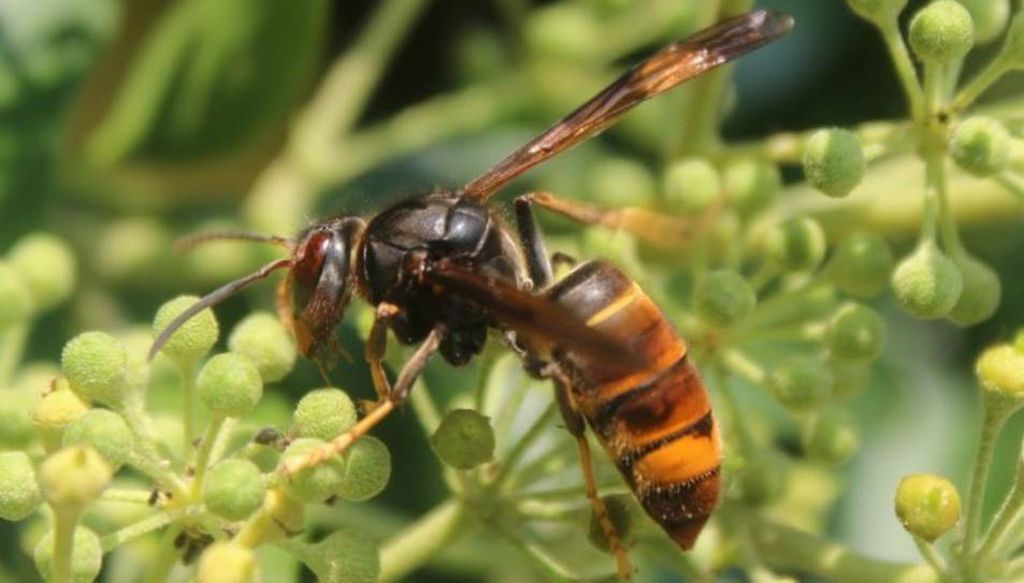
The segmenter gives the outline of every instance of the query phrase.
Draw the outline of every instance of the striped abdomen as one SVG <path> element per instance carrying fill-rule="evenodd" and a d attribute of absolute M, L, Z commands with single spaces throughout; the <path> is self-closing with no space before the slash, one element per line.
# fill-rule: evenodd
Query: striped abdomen
<path fill-rule="evenodd" d="M 721 450 L 717 426 L 712 415 L 708 395 L 695 367 L 688 359 L 686 345 L 669 324 L 656 304 L 631 280 L 613 265 L 602 262 L 585 262 L 547 291 L 547 295 L 594 328 L 623 342 L 646 366 L 599 360 L 572 351 L 570 346 L 557 359 L 573 378 L 571 389 L 575 402 L 649 515 L 684 549 L 691 548 L 719 498 Z"/>

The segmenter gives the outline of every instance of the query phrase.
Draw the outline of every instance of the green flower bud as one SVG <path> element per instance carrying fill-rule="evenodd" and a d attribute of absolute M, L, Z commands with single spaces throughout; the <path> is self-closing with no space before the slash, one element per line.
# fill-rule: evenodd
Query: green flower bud
<path fill-rule="evenodd" d="M 262 506 L 266 491 L 261 470 L 253 462 L 242 459 L 227 459 L 209 469 L 204 486 L 203 499 L 206 506 L 210 511 L 226 519 L 234 521 L 245 519 Z"/>
<path fill-rule="evenodd" d="M 621 494 L 603 496 L 602 499 L 611 521 L 622 542 L 626 544 L 632 534 L 634 523 L 634 518 L 632 510 L 634 502 L 630 495 Z M 592 509 L 589 523 L 588 540 L 597 549 L 607 553 L 612 552 L 611 544 L 596 514 Z"/>
<path fill-rule="evenodd" d="M 495 446 L 495 437 L 493 429 L 488 418 L 473 410 L 467 409 L 454 409 L 447 413 L 430 439 L 433 449 L 443 463 L 459 469 L 470 469 L 492 460 Z"/>
<path fill-rule="evenodd" d="M 0 452 L 0 519 L 11 521 L 20 521 L 32 515 L 42 502 L 42 496 L 31 460 L 26 453 L 18 451 Z"/>
<path fill-rule="evenodd" d="M 40 400 L 39 391 L 25 388 L 17 388 L 5 392 L 0 400 L 0 449 L 26 449 L 32 442 L 34 435 L 32 416 L 32 411 L 37 407 Z"/>
<path fill-rule="evenodd" d="M 819 409 L 830 397 L 834 380 L 828 368 L 818 359 L 802 356 L 795 356 L 771 372 L 767 380 L 767 386 L 783 406 L 795 412 L 805 412 Z"/>
<path fill-rule="evenodd" d="M 1010 0 L 958 0 L 970 13 L 975 29 L 975 38 L 979 45 L 987 44 L 997 39 L 1006 27 L 1010 14 Z"/>
<path fill-rule="evenodd" d="M 173 242 L 172 236 L 163 224 L 151 218 L 131 218 L 110 222 L 103 230 L 96 244 L 96 256 L 104 258 L 96 266 L 97 270 L 106 277 L 117 280 L 128 281 L 144 276 L 153 276 L 160 270 L 166 270 L 167 264 L 165 258 L 169 257 Z"/>
<path fill-rule="evenodd" d="M 106 333 L 94 331 L 80 334 L 67 343 L 64 348 L 61 359 L 62 369 L 72 389 L 85 399 L 116 407 L 122 403 L 127 389 L 127 350 L 115 339 Z"/>
<path fill-rule="evenodd" d="M 733 160 L 725 166 L 722 174 L 724 193 L 731 206 L 743 215 L 753 214 L 762 209 L 772 202 L 780 191 L 782 184 L 781 174 L 776 166 L 764 161 L 749 158 Z"/>
<path fill-rule="evenodd" d="M 12 326 L 25 321 L 32 315 L 33 307 L 33 300 L 30 285 L 19 271 L 6 262 L 0 262 L 0 330 L 4 330 Z"/>
<path fill-rule="evenodd" d="M 326 441 L 334 438 L 349 430 L 357 422 L 357 414 L 355 406 L 349 396 L 342 390 L 335 388 L 323 388 L 308 392 L 299 402 L 296 407 L 293 419 L 293 431 L 296 436 L 321 439 Z"/>
<path fill-rule="evenodd" d="M 240 417 L 251 411 L 261 399 L 263 391 L 262 381 L 258 369 L 247 358 L 231 353 L 222 353 L 211 358 L 200 371 L 195 384 L 200 398 L 211 411 L 229 417 Z"/>
<path fill-rule="evenodd" d="M 341 485 L 345 471 L 344 462 L 339 456 L 324 461 L 314 466 L 305 468 L 290 477 L 286 485 L 288 495 L 303 503 L 320 503 L 332 496 Z M 301 458 L 326 443 L 322 440 L 310 438 L 301 438 L 295 440 L 288 446 L 283 455 L 283 461 Z"/>
<path fill-rule="evenodd" d="M 827 338 L 831 354 L 838 359 L 860 362 L 869 362 L 878 358 L 881 354 L 884 346 L 886 329 L 884 320 L 873 310 L 861 304 L 849 302 L 838 309 L 829 323 Z"/>
<path fill-rule="evenodd" d="M 309 547 L 302 555 L 302 559 L 321 583 L 375 583 L 380 577 L 380 559 L 377 544 L 363 533 L 349 529 L 342 529 L 331 533 L 328 537 Z"/>
<path fill-rule="evenodd" d="M 836 398 L 851 398 L 862 394 L 870 387 L 872 378 L 872 370 L 870 365 L 857 362 L 841 361 L 836 361 L 831 364 L 834 380 L 833 393 Z"/>
<path fill-rule="evenodd" d="M 663 188 L 665 203 L 668 210 L 683 214 L 698 214 L 708 209 L 717 199 L 722 189 L 719 173 L 709 161 L 703 158 L 691 158 L 675 162 L 668 167 L 663 178 Z"/>
<path fill-rule="evenodd" d="M 860 141 L 856 134 L 844 129 L 835 128 L 818 130 L 808 140 L 803 151 L 803 169 L 808 182 L 817 190 L 831 197 L 845 197 L 860 183 L 863 177 L 866 163 Z"/>
<path fill-rule="evenodd" d="M 919 245 L 915 251 L 899 263 L 893 273 L 892 284 L 895 297 L 906 310 L 916 317 L 923 319 L 934 319 L 947 315 L 957 303 L 963 288 L 962 275 L 954 263 L 930 240 Z"/>
<path fill-rule="evenodd" d="M 41 399 L 32 413 L 32 420 L 44 448 L 48 453 L 60 447 L 66 426 L 72 421 L 86 414 L 89 408 L 72 390 L 57 390 L 48 394 Z"/>
<path fill-rule="evenodd" d="M 766 252 L 768 259 L 785 271 L 811 271 L 818 267 L 824 259 L 826 251 L 826 240 L 824 231 L 818 222 L 808 217 L 793 217 L 773 227 L 766 237 Z"/>
<path fill-rule="evenodd" d="M 1010 158 L 1012 137 L 999 121 L 989 117 L 977 116 L 963 121 L 957 128 L 953 135 L 950 147 L 951 156 L 962 169 L 977 176 L 986 177 L 1001 171 L 1007 166 Z"/>
<path fill-rule="evenodd" d="M 68 245 L 60 239 L 49 234 L 35 233 L 24 237 L 10 250 L 8 257 L 9 263 L 23 278 L 31 292 L 33 305 L 36 310 L 46 310 L 62 302 L 70 296 L 76 284 L 76 261 Z"/>
<path fill-rule="evenodd" d="M 71 563 L 71 582 L 76 583 L 91 583 L 97 579 L 101 569 L 103 552 L 99 537 L 91 530 L 83 526 L 79 526 L 75 530 L 73 537 Z M 54 546 L 54 532 L 48 532 L 36 545 L 34 553 L 34 560 L 38 571 L 44 581 L 53 581 L 53 575 L 52 569 Z"/>
<path fill-rule="evenodd" d="M 49 504 L 59 511 L 59 509 L 81 509 L 96 499 L 108 485 L 112 476 L 112 470 L 110 466 L 96 450 L 87 446 L 76 445 L 61 449 L 45 459 L 39 468 L 39 482 L 43 495 Z"/>
<path fill-rule="evenodd" d="M 1001 344 L 991 347 L 983 352 L 976 362 L 975 371 L 983 389 L 990 393 L 1006 396 L 1017 400 L 1024 399 L 1024 352 L 1009 344 Z"/>
<path fill-rule="evenodd" d="M 866 20 L 879 24 L 890 22 L 894 23 L 899 15 L 906 6 L 908 0 L 847 0 L 847 3 L 854 12 Z"/>
<path fill-rule="evenodd" d="M 948 315 L 951 320 L 962 326 L 970 326 L 989 319 L 995 312 L 1000 304 L 1002 288 L 999 275 L 986 264 L 968 255 L 964 254 L 953 259 L 962 276 L 963 282 L 963 290 L 957 302 Z"/>
<path fill-rule="evenodd" d="M 703 319 L 716 326 L 724 327 L 736 324 L 750 315 L 756 306 L 756 296 L 753 289 L 743 277 L 733 271 L 721 270 L 706 273 L 697 281 L 694 292 L 694 300 L 696 311 Z"/>
<path fill-rule="evenodd" d="M 166 355 L 181 365 L 191 365 L 208 352 L 217 341 L 219 333 L 218 323 L 211 309 L 205 309 L 175 331 L 161 349 L 161 353 Z M 187 295 L 178 297 L 162 305 L 157 312 L 153 324 L 154 333 L 159 334 L 181 313 L 194 304 L 199 298 Z"/>
<path fill-rule="evenodd" d="M 524 36 L 527 44 L 536 54 L 574 60 L 588 57 L 598 54 L 603 43 L 600 25 L 591 12 L 581 5 L 559 4 L 530 12 L 530 17 L 526 23 Z"/>
<path fill-rule="evenodd" d="M 280 452 L 272 445 L 266 445 L 254 442 L 250 442 L 244 446 L 241 454 L 246 459 L 252 462 L 263 472 L 269 472 L 276 468 L 280 460 Z"/>
<path fill-rule="evenodd" d="M 257 312 L 243 319 L 234 329 L 228 340 L 228 347 L 233 352 L 249 358 L 258 368 L 264 383 L 276 382 L 289 373 L 294 365 L 296 358 L 296 349 L 294 339 L 277 317 L 267 312 Z"/>
<path fill-rule="evenodd" d="M 949 64 L 967 54 L 974 44 L 974 25 L 969 12 L 959 3 L 954 0 L 935 0 L 917 12 L 910 23 L 908 38 L 911 47 L 920 60 L 939 65 Z"/>
<path fill-rule="evenodd" d="M 759 506 L 770 503 L 778 499 L 785 490 L 788 479 L 788 466 L 784 459 L 779 455 L 769 451 L 761 451 L 744 460 L 743 464 L 735 470 L 734 480 L 736 491 L 740 499 L 750 505 Z"/>
<path fill-rule="evenodd" d="M 894 262 L 891 250 L 884 238 L 877 234 L 865 232 L 855 232 L 839 242 L 829 262 L 828 274 L 831 281 L 842 291 L 861 300 L 873 297 L 884 291 L 888 285 Z"/>
<path fill-rule="evenodd" d="M 199 560 L 196 575 L 196 583 L 256 583 L 260 581 L 260 573 L 257 555 L 252 549 L 236 542 L 220 541 L 209 546 L 202 554 Z"/>
<path fill-rule="evenodd" d="M 588 177 L 588 183 L 594 199 L 605 205 L 615 208 L 630 206 L 640 206 L 654 198 L 656 190 L 656 181 L 650 170 L 640 162 L 626 158 L 605 158 L 595 165 Z"/>
<path fill-rule="evenodd" d="M 849 460 L 859 447 L 860 437 L 857 422 L 853 415 L 845 410 L 834 407 L 829 407 L 820 411 L 804 423 L 801 436 L 804 450 L 808 458 L 831 465 L 839 465 Z"/>
<path fill-rule="evenodd" d="M 336 492 L 337 496 L 344 500 L 352 502 L 361 502 L 377 496 L 387 486 L 391 473 L 391 459 L 389 450 L 383 442 L 372 436 L 364 436 L 354 443 L 345 453 L 345 469 L 343 478 Z"/>
<path fill-rule="evenodd" d="M 287 494 L 283 488 L 272 488 L 266 492 L 262 509 L 249 520 L 244 523 L 242 528 L 234 540 L 239 543 L 251 548 L 290 538 L 302 532 L 305 519 L 305 506 Z"/>
<path fill-rule="evenodd" d="M 908 532 L 929 542 L 936 540 L 955 526 L 960 516 L 960 499 L 956 488 L 946 479 L 933 474 L 915 474 L 903 478 L 898 486 L 895 499 L 895 509 L 898 518 Z"/>
<path fill-rule="evenodd" d="M 133 434 L 123 417 L 115 412 L 103 409 L 92 409 L 83 416 L 69 423 L 63 434 L 63 446 L 68 447 L 74 445 L 90 446 L 103 456 L 115 472 L 127 461 L 131 455 L 134 443 Z"/>

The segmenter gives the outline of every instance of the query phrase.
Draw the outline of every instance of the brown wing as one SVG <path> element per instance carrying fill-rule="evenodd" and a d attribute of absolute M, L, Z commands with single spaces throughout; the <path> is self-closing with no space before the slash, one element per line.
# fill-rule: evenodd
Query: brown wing
<path fill-rule="evenodd" d="M 553 344 L 571 346 L 574 350 L 589 353 L 594 356 L 642 366 L 641 358 L 617 340 L 597 331 L 565 312 L 563 308 L 543 297 L 526 292 L 505 281 L 480 274 L 470 268 L 452 262 L 443 261 L 433 264 L 425 275 L 426 279 L 436 285 L 442 293 L 454 293 L 484 308 L 502 324 L 515 331 L 530 336 L 540 336 Z"/>
<path fill-rule="evenodd" d="M 724 21 L 682 41 L 671 44 L 635 66 L 582 106 L 517 150 L 489 170 L 466 185 L 461 192 L 462 196 L 485 200 L 508 182 L 534 166 L 605 129 L 633 107 L 713 68 L 737 58 L 785 35 L 792 28 L 793 20 L 789 16 L 765 10 L 760 10 Z"/>

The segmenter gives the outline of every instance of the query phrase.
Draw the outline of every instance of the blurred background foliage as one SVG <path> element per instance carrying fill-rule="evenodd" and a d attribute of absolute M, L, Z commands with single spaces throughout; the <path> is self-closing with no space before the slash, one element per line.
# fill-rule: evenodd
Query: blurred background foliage
<path fill-rule="evenodd" d="M 316 217 L 339 211 L 369 214 L 396 197 L 461 184 L 589 95 L 624 63 L 694 29 L 704 3 L 695 0 L 411 1 L 390 16 L 395 36 L 376 35 L 379 45 L 363 54 L 352 54 L 380 2 L 372 0 L 176 0 L 0 0 L 0 244 L 5 248 L 28 231 L 49 230 L 71 241 L 82 267 L 74 300 L 35 324 L 27 351 L 30 359 L 54 360 L 65 340 L 84 329 L 114 330 L 148 319 L 158 304 L 179 292 L 199 293 L 251 269 L 264 257 L 265 249 L 228 243 L 210 245 L 184 257 L 173 254 L 174 238 L 201 228 L 238 225 L 289 236 Z M 892 494 L 900 477 L 917 470 L 944 473 L 964 489 L 979 418 L 970 365 L 981 347 L 1008 337 L 1024 320 L 1024 278 L 1020 277 L 1024 207 L 989 185 L 966 182 L 955 189 L 953 201 L 970 196 L 986 210 L 959 216 L 968 247 L 1003 275 L 1003 302 L 994 318 L 968 329 L 910 318 L 887 295 L 875 303 L 889 322 L 889 340 L 871 388 L 854 402 L 865 443 L 839 478 L 807 474 L 787 496 L 837 503 L 827 517 L 828 531 L 857 550 L 878 558 L 916 561 L 916 552 L 892 512 Z M 782 132 L 904 116 L 903 96 L 877 33 L 838 0 L 775 0 L 756 3 L 792 14 L 798 25 L 789 39 L 740 61 L 723 132 L 728 141 L 744 141 Z M 677 132 L 665 132 L 660 119 L 688 97 L 684 90 L 641 107 L 614 130 L 534 172 L 508 191 L 545 188 L 579 199 L 593 197 L 595 168 L 614 156 L 656 165 L 669 152 L 687 151 Z M 916 234 L 920 167 L 898 158 L 873 165 L 853 203 L 837 203 L 820 214 L 830 239 L 859 224 L 885 233 L 903 254 Z M 398 524 L 434 506 L 444 492 L 440 468 L 412 416 L 398 414 L 377 431 L 395 458 L 393 480 L 379 501 Z M 480 372 L 436 366 L 427 379 L 442 404 L 471 388 Z M 261 286 L 227 302 L 217 311 L 225 330 L 251 309 L 271 307 L 272 286 Z M 314 367 L 307 361 L 269 396 L 286 413 L 305 388 L 320 384 Z M 1014 472 L 1021 419 L 997 447 L 993 492 L 1005 492 Z M 34 577 L 9 524 L 0 525 L 0 564 L 20 581 Z M 597 15 L 613 15 L 620 26 L 599 32 L 558 14 L 562 5 L 585 4 Z M 353 394 L 371 396 L 369 377 L 357 358 L 334 373 Z M 797 164 L 782 167 L 788 187 L 782 203 L 799 205 L 808 196 Z M 998 107 L 1011 108 L 1020 97 L 1021 79 L 1010 77 L 987 99 Z M 761 393 L 744 391 L 742 404 L 771 418 L 778 407 Z M 452 571 L 426 570 L 416 580 L 458 580 Z M 845 204 L 874 204 L 875 213 L 841 214 Z M 361 354 L 352 322 L 343 339 L 350 353 Z M 576 228 L 554 220 L 548 226 L 556 237 Z M 477 580 L 485 566 L 470 563 L 463 580 Z M 986 57 L 983 48 L 965 63 L 969 73 Z M 515 560 L 512 553 L 491 565 L 492 572 Z M 389 524 L 366 524 L 367 532 L 388 532 Z M 348 84 L 331 84 L 331 75 L 343 75 Z M 622 190 L 622 202 L 643 201 Z M 528 576 L 517 570 L 497 581 Z"/>

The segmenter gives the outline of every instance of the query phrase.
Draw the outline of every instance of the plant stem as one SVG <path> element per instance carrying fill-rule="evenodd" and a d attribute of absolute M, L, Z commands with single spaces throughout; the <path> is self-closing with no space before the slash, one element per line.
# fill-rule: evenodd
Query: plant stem
<path fill-rule="evenodd" d="M 1024 202 L 1024 177 L 1011 170 L 1006 170 L 994 176 L 994 179 L 1003 186 L 1012 194 Z"/>
<path fill-rule="evenodd" d="M 759 385 L 764 384 L 767 374 L 762 366 L 741 351 L 734 349 L 730 349 L 722 352 L 721 357 L 721 362 L 726 369 L 753 384 Z"/>
<path fill-rule="evenodd" d="M 1005 74 L 1009 70 L 1009 65 L 1004 53 L 1000 53 L 986 67 L 965 85 L 953 100 L 952 107 L 955 111 L 963 111 L 967 108 L 982 94 Z"/>
<path fill-rule="evenodd" d="M 506 541 L 519 550 L 535 564 L 545 575 L 548 580 L 561 581 L 577 581 L 582 579 L 573 573 L 557 559 L 549 554 L 542 544 L 528 538 L 523 534 L 499 523 L 493 523 L 494 530 L 501 534 Z"/>
<path fill-rule="evenodd" d="M 943 574 L 946 570 L 946 563 L 933 544 L 914 535 L 913 540 L 921 555 L 930 566 L 934 569 L 936 573 Z"/>
<path fill-rule="evenodd" d="M 145 518 L 137 522 L 105 535 L 101 539 L 101 545 L 104 552 L 110 552 L 119 546 L 165 526 L 177 519 L 183 512 L 161 512 Z"/>
<path fill-rule="evenodd" d="M 384 543 L 380 553 L 381 565 L 380 582 L 385 583 L 404 579 L 417 568 L 433 559 L 442 549 L 452 544 L 465 533 L 467 526 L 472 523 L 467 520 L 465 509 L 460 502 L 454 499 L 448 499 L 394 537 Z"/>
<path fill-rule="evenodd" d="M 158 554 L 153 560 L 149 562 L 144 581 L 147 583 L 167 583 L 170 575 L 180 558 L 180 550 L 174 547 L 174 541 L 181 532 L 180 527 L 172 526 L 166 530 L 158 545 Z"/>
<path fill-rule="evenodd" d="M 556 403 L 552 402 L 525 432 L 502 461 L 500 469 L 489 486 L 492 491 L 498 489 L 507 480 L 517 463 L 543 432 L 551 427 L 558 412 Z"/>
<path fill-rule="evenodd" d="M 80 515 L 80 509 L 66 510 L 54 510 L 54 525 L 52 571 L 53 583 L 70 583 L 72 579 L 72 563 L 74 536 Z"/>
<path fill-rule="evenodd" d="M 182 452 L 186 465 L 192 457 L 195 420 L 195 402 L 194 394 L 196 371 L 196 363 L 178 363 L 178 369 L 181 381 L 181 391 L 183 402 L 183 410 L 182 414 L 183 424 L 183 447 Z"/>
<path fill-rule="evenodd" d="M 27 322 L 24 322 L 13 325 L 4 335 L 2 348 L 0 348 L 0 386 L 5 386 L 9 384 L 14 373 L 22 357 L 29 330 L 29 326 Z"/>
<path fill-rule="evenodd" d="M 878 25 L 898 77 L 903 87 L 911 115 L 915 119 L 919 119 L 923 112 L 923 104 L 924 98 L 917 74 L 902 36 L 899 30 L 897 21 L 894 19 Z"/>
<path fill-rule="evenodd" d="M 979 534 L 983 504 L 989 470 L 994 452 L 997 438 L 1006 421 L 1013 410 L 992 401 L 999 398 L 987 395 L 983 400 L 983 420 L 979 445 L 971 475 L 965 515 L 964 539 L 962 545 L 964 556 L 968 556 L 975 552 L 977 538 Z"/>
<path fill-rule="evenodd" d="M 213 449 L 219 434 L 227 418 L 218 413 L 214 413 L 207 427 L 199 447 L 194 468 L 195 473 L 191 485 L 191 497 L 193 501 L 197 503 L 202 500 L 202 489 Z"/>
<path fill-rule="evenodd" d="M 101 493 L 99 499 L 106 502 L 116 502 L 127 503 L 146 504 L 148 505 L 153 493 L 147 490 L 108 488 Z"/>
<path fill-rule="evenodd" d="M 1013 525 L 1017 523 L 1024 512 L 1024 489 L 1021 484 L 1024 479 L 1019 468 L 1017 478 L 999 510 L 994 518 L 990 528 L 981 541 L 980 547 L 974 558 L 975 563 L 982 565 L 994 551 L 1001 548 L 1008 539 L 1007 535 L 1011 532 Z"/>

